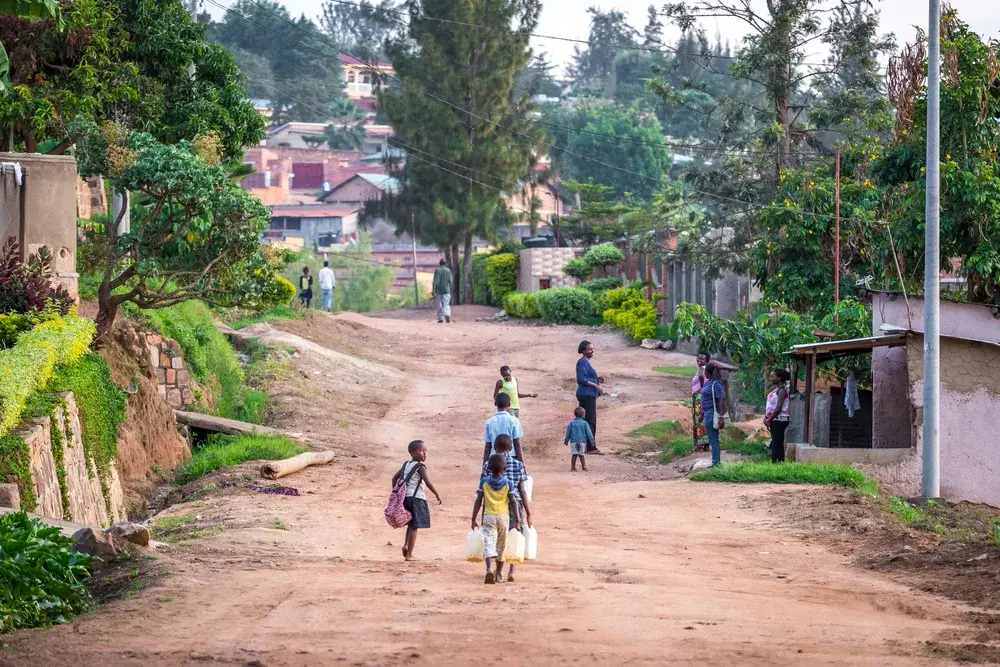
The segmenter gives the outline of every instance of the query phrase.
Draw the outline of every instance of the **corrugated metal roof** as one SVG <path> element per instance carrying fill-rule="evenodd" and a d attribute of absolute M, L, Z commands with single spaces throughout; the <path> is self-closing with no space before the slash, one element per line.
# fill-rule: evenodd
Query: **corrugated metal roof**
<path fill-rule="evenodd" d="M 316 218 L 319 217 L 345 217 L 349 215 L 357 213 L 358 208 L 353 206 L 333 205 L 322 204 L 320 205 L 276 205 L 271 207 L 272 217 Z"/>

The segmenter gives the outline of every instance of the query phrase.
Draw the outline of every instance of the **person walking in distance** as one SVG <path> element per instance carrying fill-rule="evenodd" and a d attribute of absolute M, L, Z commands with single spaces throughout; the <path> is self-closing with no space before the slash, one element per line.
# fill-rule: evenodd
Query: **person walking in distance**
<path fill-rule="evenodd" d="M 329 262 L 324 260 L 323 267 L 319 273 L 319 282 L 321 293 L 322 310 L 328 312 L 332 312 L 333 296 L 333 291 L 335 287 L 335 276 L 334 272 L 329 266 Z"/>
<path fill-rule="evenodd" d="M 301 305 L 306 308 L 311 308 L 311 300 L 313 297 L 313 278 L 310 274 L 308 267 L 303 267 L 303 271 L 299 278 L 299 300 Z"/>
<path fill-rule="evenodd" d="M 451 310 L 450 306 L 452 281 L 452 273 L 446 265 L 445 259 L 440 259 L 438 268 L 434 271 L 432 288 L 437 307 L 438 323 L 445 322 L 451 323 Z"/>
<path fill-rule="evenodd" d="M 510 398 L 510 405 L 508 412 L 519 419 L 519 398 L 537 398 L 537 393 L 528 394 L 520 393 L 517 380 L 512 374 L 512 370 L 509 366 L 505 365 L 500 368 L 500 373 L 501 377 L 497 381 L 494 388 L 494 399 L 500 393 L 506 393 Z"/>

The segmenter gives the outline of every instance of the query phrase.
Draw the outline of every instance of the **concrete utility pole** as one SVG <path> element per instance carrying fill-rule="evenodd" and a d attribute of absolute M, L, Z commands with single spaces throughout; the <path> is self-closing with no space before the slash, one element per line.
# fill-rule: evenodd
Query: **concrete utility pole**
<path fill-rule="evenodd" d="M 412 252 L 413 274 L 415 297 L 415 305 L 420 306 L 420 294 L 417 270 L 416 232 L 415 219 L 415 213 L 411 212 L 411 230 Z"/>
<path fill-rule="evenodd" d="M 927 110 L 925 244 L 924 311 L 924 363 L 922 481 L 922 496 L 928 499 L 940 497 L 940 315 L 939 311 L 940 247 L 940 0 L 929 0 Z"/>
<path fill-rule="evenodd" d="M 840 266 L 841 262 L 840 241 L 841 224 L 840 217 L 841 179 L 841 158 L 839 150 L 836 154 L 835 167 L 836 172 L 835 179 L 835 211 L 834 266 L 834 299 L 835 305 L 839 304 Z M 839 314 L 835 312 L 835 321 L 839 321 Z"/>

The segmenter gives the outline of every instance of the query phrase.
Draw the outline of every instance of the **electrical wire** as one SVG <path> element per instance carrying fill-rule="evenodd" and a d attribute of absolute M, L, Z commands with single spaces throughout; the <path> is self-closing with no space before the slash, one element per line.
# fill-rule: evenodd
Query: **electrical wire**
<path fill-rule="evenodd" d="M 514 135 L 523 137 L 534 143 L 536 139 L 526 134 L 502 125 L 498 122 L 474 113 L 469 109 L 465 109 L 450 101 L 390 75 L 379 74 L 389 80 L 394 81 L 405 87 L 455 109 L 460 112 L 491 124 Z M 545 141 L 536 141 L 541 145 L 602 166 L 657 183 L 661 183 L 661 179 L 592 158 Z M 773 204 L 761 206 L 754 203 L 689 187 L 691 192 L 704 196 L 742 205 L 747 207 L 764 208 L 784 208 Z M 214 0 L 206 0 L 210 3 L 248 22 L 272 33 L 277 33 Z M 365 61 L 330 43 L 316 39 L 344 55 L 360 62 Z M 798 211 L 803 215 L 808 215 L 816 218 L 835 219 L 834 215 Z M 314 51 L 323 57 L 331 57 L 300 42 L 284 38 L 292 43 Z M 438 165 L 432 165 L 468 180 L 474 180 L 456 172 L 452 172 Z M 476 181 L 481 185 L 504 193 L 502 189 Z M 277 15 L 272 14 L 300 30 L 299 26 Z M 267 9 L 253 0 L 248 1 L 267 11 Z M 841 217 L 841 220 L 856 220 L 853 218 Z M 862 222 L 870 222 L 862 219 L 856 219 Z M 373 71 L 378 71 L 369 65 Z"/>
<path fill-rule="evenodd" d="M 728 150 L 697 144 L 674 142 L 653 142 L 636 138 L 624 138 L 626 142 L 657 147 L 668 147 L 705 152 L 712 154 L 726 154 L 744 157 L 749 155 L 772 156 L 780 155 L 780 151 L 750 151 Z M 381 77 L 427 95 L 432 95 L 396 77 L 381 72 L 371 63 L 359 58 L 330 42 L 308 33 L 302 33 L 307 37 L 365 65 L 374 76 Z M 600 137 L 621 144 L 623 138 L 612 135 L 574 128 L 526 118 L 522 119 L 508 114 L 500 113 L 502 117 L 519 119 L 534 125 L 576 134 Z M 303 47 L 326 59 L 331 59 L 330 55 L 279 33 L 214 0 L 208 0 L 211 4 L 279 37 L 292 44 Z M 301 26 L 280 15 L 273 12 L 255 0 L 247 0 L 269 15 L 287 23 L 296 30 L 302 32 Z M 789 155 L 794 155 L 815 159 L 823 159 L 830 157 L 818 151 L 789 151 Z M 457 109 L 468 112 L 453 100 L 436 97 L 435 98 Z M 468 109 L 477 109 L 471 105 Z"/>

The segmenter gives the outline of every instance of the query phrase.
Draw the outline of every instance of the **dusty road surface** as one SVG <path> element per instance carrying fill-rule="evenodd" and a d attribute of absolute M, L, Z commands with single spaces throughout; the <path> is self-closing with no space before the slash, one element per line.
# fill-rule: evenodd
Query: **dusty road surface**
<path fill-rule="evenodd" d="M 590 457 L 590 472 L 572 474 L 561 435 L 575 405 L 573 375 L 578 341 L 586 335 L 597 347 L 594 363 L 616 396 L 601 399 L 599 441 L 610 453 L 627 444 L 626 432 L 651 421 L 685 417 L 686 409 L 663 399 L 683 397 L 688 380 L 653 373 L 653 365 L 691 363 L 686 357 L 631 348 L 615 336 L 571 327 L 548 327 L 471 321 L 485 311 L 456 309 L 457 323 L 439 326 L 427 311 L 375 318 L 344 314 L 281 324 L 277 343 L 301 348 L 292 375 L 276 380 L 277 423 L 341 454 L 334 464 L 281 480 L 301 490 L 300 497 L 272 497 L 241 488 L 174 505 L 161 515 L 200 525 L 197 539 L 176 542 L 155 557 L 161 576 L 131 596 L 55 629 L 17 633 L 0 655 L 2 665 L 322 665 L 614 664 L 619 665 L 948 665 L 927 655 L 922 646 L 954 632 L 961 611 L 957 606 L 861 570 L 817 543 L 775 524 L 760 499 L 774 490 L 665 479 L 664 468 L 643 467 L 615 456 Z M 464 562 L 464 544 L 481 461 L 483 421 L 491 414 L 491 390 L 500 364 L 511 364 L 524 392 L 538 392 L 541 398 L 522 401 L 528 471 L 535 477 L 535 522 L 540 538 L 539 561 L 522 566 L 515 584 L 484 586 L 482 565 Z M 429 469 L 445 503 L 432 509 L 433 528 L 420 534 L 413 564 L 401 560 L 402 531 L 391 531 L 381 517 L 391 476 L 404 460 L 407 441 L 422 437 L 429 445 Z"/>

